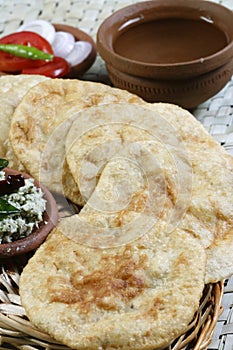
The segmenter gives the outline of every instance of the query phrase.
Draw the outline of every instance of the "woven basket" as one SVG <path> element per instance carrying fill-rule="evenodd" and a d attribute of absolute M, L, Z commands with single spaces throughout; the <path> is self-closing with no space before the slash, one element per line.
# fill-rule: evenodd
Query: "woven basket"
<path fill-rule="evenodd" d="M 25 310 L 21 305 L 18 290 L 18 284 L 21 270 L 26 262 L 22 257 L 22 261 L 13 262 L 9 265 L 3 263 L 0 278 L 0 341 L 1 349 L 45 350 L 52 349 L 69 349 L 69 348 L 55 341 L 48 335 L 35 328 L 30 322 L 26 316 Z M 218 318 L 222 311 L 221 303 L 224 286 L 222 282 L 214 284 L 209 284 L 205 286 L 198 310 L 193 320 L 188 327 L 185 333 L 175 340 L 166 350 L 179 350 L 184 349 L 203 350 L 207 348 L 211 341 L 214 329 L 216 325 Z"/>

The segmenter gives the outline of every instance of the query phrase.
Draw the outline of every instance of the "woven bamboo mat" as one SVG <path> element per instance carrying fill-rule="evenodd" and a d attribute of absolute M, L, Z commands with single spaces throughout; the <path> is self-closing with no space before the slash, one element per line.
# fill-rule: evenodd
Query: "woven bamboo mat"
<path fill-rule="evenodd" d="M 96 40 L 96 34 L 99 26 L 106 17 L 118 9 L 130 4 L 137 2 L 136 0 L 55 0 L 0 0 L 0 37 L 15 31 L 23 22 L 39 19 L 44 19 L 56 23 L 65 23 L 77 27 L 90 35 Z M 193 112 L 195 116 L 204 126 L 211 135 L 233 156 L 233 77 L 222 91 L 212 98 L 197 107 Z M 233 275 L 226 283 L 222 302 L 224 307 L 224 311 L 219 318 L 213 337 L 212 343 L 209 345 L 209 349 L 220 350 L 233 350 Z M 83 79 L 87 80 L 103 82 L 108 84 L 109 82 L 104 63 L 98 55 L 95 63 L 83 77 Z M 220 3 L 233 10 L 233 0 L 214 0 L 214 2 Z"/>

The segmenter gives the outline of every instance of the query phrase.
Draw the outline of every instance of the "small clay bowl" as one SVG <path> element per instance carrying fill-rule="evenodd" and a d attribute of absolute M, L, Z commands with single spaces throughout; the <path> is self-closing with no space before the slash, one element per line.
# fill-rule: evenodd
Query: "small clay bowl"
<path fill-rule="evenodd" d="M 97 50 L 105 62 L 109 77 L 114 86 L 127 90 L 138 95 L 148 102 L 163 102 L 174 103 L 188 109 L 192 109 L 214 95 L 223 88 L 230 79 L 233 73 L 233 12 L 222 5 L 208 1 L 198 0 L 157 0 L 141 2 L 120 9 L 103 21 L 97 32 Z M 198 29 L 196 34 L 191 33 L 194 27 Z M 188 34 L 183 42 L 184 33 Z M 170 28 L 170 35 L 165 29 Z"/>
<path fill-rule="evenodd" d="M 69 73 L 63 77 L 61 78 L 78 78 L 82 76 L 93 64 L 95 62 L 96 56 L 96 45 L 94 41 L 88 34 L 81 30 L 72 26 L 61 24 L 53 24 L 55 28 L 56 31 L 63 31 L 71 33 L 74 37 L 76 42 L 77 41 L 85 41 L 89 42 L 92 46 L 92 49 L 88 56 L 85 59 L 85 60 L 78 64 L 72 67 Z M 4 72 L 0 72 L 0 76 L 9 74 Z"/>
<path fill-rule="evenodd" d="M 46 205 L 46 209 L 43 215 L 43 220 L 40 224 L 38 228 L 34 230 L 31 234 L 24 238 L 8 243 L 0 244 L 0 258 L 3 259 L 24 254 L 34 250 L 40 246 L 46 238 L 52 229 L 58 222 L 58 211 L 56 202 L 52 195 L 44 185 L 40 184 L 35 178 L 34 183 L 36 186 L 41 188 L 45 198 L 47 202 Z M 5 168 L 4 171 L 6 175 L 13 174 L 15 175 L 21 173 L 25 179 L 32 178 L 28 174 L 16 171 L 16 170 Z"/>
<path fill-rule="evenodd" d="M 71 33 L 75 38 L 75 41 L 85 41 L 89 42 L 92 46 L 92 49 L 90 53 L 84 61 L 72 67 L 70 73 L 65 76 L 65 78 L 77 78 L 83 75 L 93 64 L 96 58 L 96 46 L 94 41 L 88 34 L 81 30 L 72 26 L 61 24 L 53 24 L 55 28 L 56 31 L 63 31 Z"/>

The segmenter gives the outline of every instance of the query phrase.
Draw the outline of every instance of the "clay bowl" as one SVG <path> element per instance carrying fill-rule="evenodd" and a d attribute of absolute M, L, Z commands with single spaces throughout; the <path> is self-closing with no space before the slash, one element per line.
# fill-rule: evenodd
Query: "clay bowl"
<path fill-rule="evenodd" d="M 137 3 L 121 9 L 109 16 L 100 26 L 97 33 L 97 50 L 105 62 L 109 77 L 115 87 L 125 89 L 138 95 L 148 102 L 163 102 L 174 103 L 188 109 L 194 108 L 220 91 L 230 79 L 233 73 L 233 12 L 225 7 L 213 2 L 200 0 L 157 0 Z M 197 32 L 193 34 L 191 28 L 196 28 Z M 186 41 L 181 41 L 185 33 Z M 170 33 L 164 29 L 169 27 Z M 140 36 L 144 32 L 144 36 Z"/>
<path fill-rule="evenodd" d="M 36 180 L 34 180 L 35 185 L 41 188 L 43 192 L 45 198 L 47 202 L 46 206 L 46 210 L 43 216 L 43 220 L 39 226 L 39 228 L 34 230 L 31 234 L 24 238 L 8 243 L 0 244 L 0 258 L 3 259 L 24 254 L 34 250 L 40 246 L 48 235 L 52 228 L 57 224 L 58 220 L 58 211 L 57 206 L 55 200 L 52 195 L 45 186 L 41 184 Z M 13 169 L 5 168 L 4 170 L 6 175 L 11 174 L 19 174 L 19 172 Z M 30 178 L 29 174 L 21 173 L 24 178 Z"/>
<path fill-rule="evenodd" d="M 71 33 L 75 38 L 75 41 L 85 41 L 89 42 L 92 46 L 92 49 L 88 56 L 80 63 L 72 67 L 69 73 L 65 76 L 62 78 L 78 78 L 82 76 L 93 64 L 96 58 L 96 45 L 94 41 L 88 34 L 81 30 L 72 26 L 61 24 L 53 24 L 55 28 L 56 31 L 63 31 Z M 4 72 L 0 72 L 0 77 L 1 75 L 5 75 L 8 74 Z"/>
<path fill-rule="evenodd" d="M 75 38 L 76 41 L 85 41 L 89 42 L 92 46 L 92 49 L 90 53 L 85 60 L 75 66 L 72 67 L 70 73 L 65 77 L 68 78 L 76 78 L 82 76 L 93 64 L 96 58 L 96 46 L 94 41 L 88 34 L 81 30 L 72 26 L 61 24 L 53 24 L 55 28 L 56 31 L 63 31 L 71 33 Z"/>

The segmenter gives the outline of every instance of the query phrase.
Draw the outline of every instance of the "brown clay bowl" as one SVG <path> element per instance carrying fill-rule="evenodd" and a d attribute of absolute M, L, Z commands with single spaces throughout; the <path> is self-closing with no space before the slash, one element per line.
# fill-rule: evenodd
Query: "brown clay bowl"
<path fill-rule="evenodd" d="M 115 87 L 125 89 L 138 95 L 148 102 L 165 102 L 174 103 L 190 110 L 211 97 L 223 88 L 230 79 L 233 73 L 233 12 L 222 5 L 208 1 L 198 0 L 155 0 L 137 3 L 120 9 L 103 21 L 97 32 L 97 50 L 105 62 L 109 77 Z M 168 20 L 191 20 L 198 23 L 202 20 L 211 24 L 224 36 L 226 42 L 218 49 L 205 56 L 202 55 L 180 60 L 173 55 L 177 48 L 177 41 L 170 42 L 170 46 L 166 46 L 167 53 L 166 62 L 161 59 L 152 61 L 145 55 L 145 59 L 137 57 L 134 53 L 138 50 L 137 39 L 127 42 L 133 57 L 126 55 L 124 51 L 116 51 L 116 44 L 123 34 L 140 26 L 153 22 Z M 163 49 L 164 38 L 158 39 L 158 43 Z M 184 45 L 182 52 L 187 54 L 188 50 Z M 216 37 L 211 40 L 216 42 Z"/>
<path fill-rule="evenodd" d="M 40 246 L 48 235 L 52 229 L 58 222 L 58 211 L 57 206 L 55 200 L 52 195 L 44 185 L 40 184 L 35 178 L 34 182 L 36 186 L 41 188 L 43 192 L 45 198 L 47 202 L 46 206 L 46 210 L 43 216 L 43 220 L 39 226 L 39 228 L 34 230 L 31 234 L 24 238 L 8 243 L 0 244 L 0 258 L 8 258 L 19 255 L 27 253 L 34 250 Z M 21 173 L 25 178 L 32 178 L 29 175 L 9 168 L 4 169 L 6 175 L 11 174 L 17 174 Z"/>

